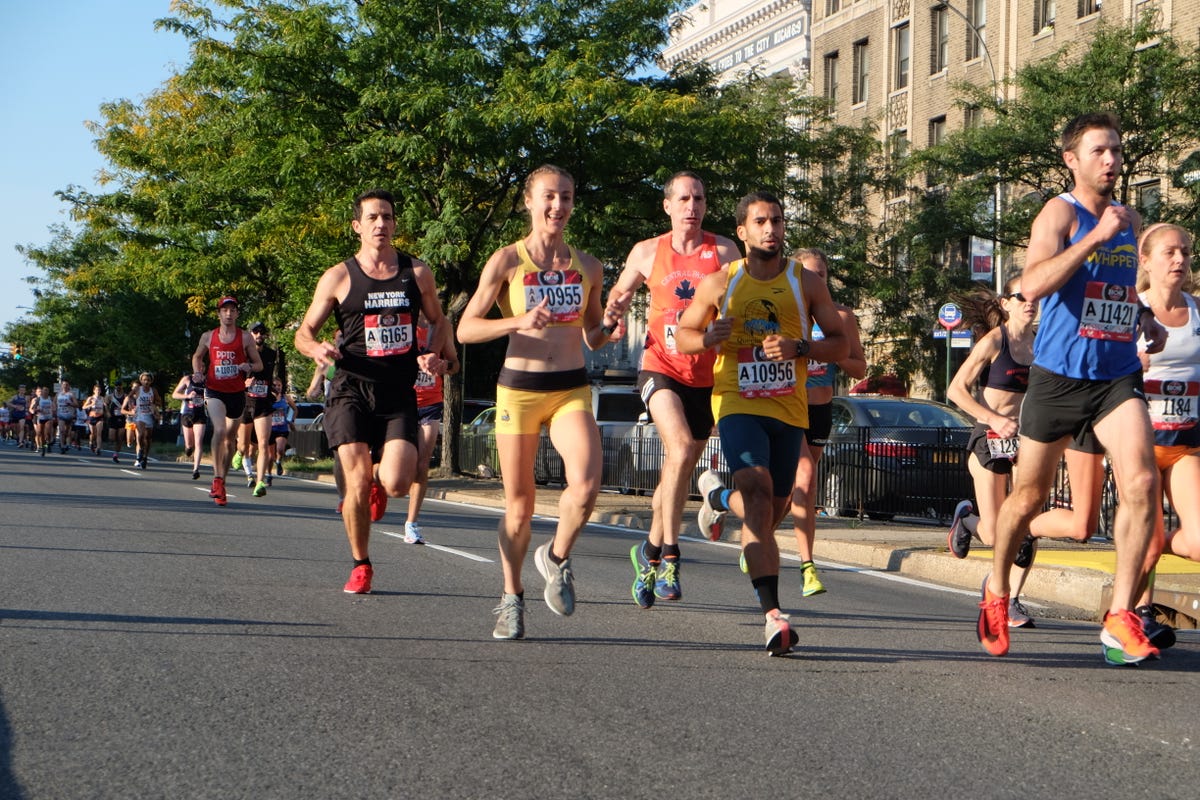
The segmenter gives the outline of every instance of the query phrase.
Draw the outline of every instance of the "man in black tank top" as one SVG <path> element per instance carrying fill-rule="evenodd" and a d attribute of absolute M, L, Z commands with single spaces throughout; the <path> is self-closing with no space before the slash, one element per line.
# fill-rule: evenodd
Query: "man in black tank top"
<path fill-rule="evenodd" d="M 441 310 L 433 275 L 426 264 L 394 249 L 395 213 L 393 197 L 387 191 L 372 190 L 355 198 L 353 228 L 360 238 L 360 249 L 353 257 L 328 269 L 318 282 L 313 299 L 295 336 L 296 349 L 322 367 L 337 364 L 326 406 L 324 429 L 345 480 L 343 519 L 354 563 L 345 593 L 370 593 L 373 574 L 368 548 L 371 522 L 382 518 L 388 497 L 406 496 L 416 472 L 418 421 L 414 385 L 418 369 L 444 372 L 447 364 L 437 355 L 449 341 L 449 324 Z M 415 328 L 421 312 L 429 322 L 429 353 L 418 356 Z M 319 338 L 320 331 L 333 313 L 342 332 L 341 344 Z M 372 452 L 379 452 L 377 468 L 373 463 Z"/>

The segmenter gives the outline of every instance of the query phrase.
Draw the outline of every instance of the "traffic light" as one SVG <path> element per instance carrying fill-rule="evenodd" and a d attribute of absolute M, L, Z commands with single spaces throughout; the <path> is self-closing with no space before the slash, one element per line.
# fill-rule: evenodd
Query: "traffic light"
<path fill-rule="evenodd" d="M 11 344 L 11 351 L 13 359 L 18 361 L 23 358 L 22 346 L 19 344 Z"/>

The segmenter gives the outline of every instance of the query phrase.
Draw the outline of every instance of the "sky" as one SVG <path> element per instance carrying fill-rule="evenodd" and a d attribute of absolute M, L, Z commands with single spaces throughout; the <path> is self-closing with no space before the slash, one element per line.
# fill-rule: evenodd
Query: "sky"
<path fill-rule="evenodd" d="M 0 120 L 0 232 L 0 329 L 28 313 L 22 306 L 33 306 L 32 287 L 23 279 L 38 272 L 15 249 L 16 245 L 46 246 L 52 239 L 51 226 L 70 223 L 66 206 L 54 193 L 72 186 L 96 190 L 96 175 L 105 165 L 84 122 L 101 120 L 100 104 L 121 99 L 140 102 L 188 63 L 188 42 L 182 35 L 154 29 L 154 20 L 171 16 L 169 0 L 0 0 Z"/>

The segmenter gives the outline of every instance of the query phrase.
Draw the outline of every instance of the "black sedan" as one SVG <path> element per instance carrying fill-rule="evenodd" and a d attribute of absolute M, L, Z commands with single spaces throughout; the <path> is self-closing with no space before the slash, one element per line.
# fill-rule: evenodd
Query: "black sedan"
<path fill-rule="evenodd" d="M 836 515 L 889 519 L 898 515 L 948 519 L 961 499 L 973 499 L 973 483 L 968 471 L 966 446 L 973 424 L 956 409 L 934 401 L 886 396 L 834 397 L 832 432 L 819 469 L 817 505 Z"/>

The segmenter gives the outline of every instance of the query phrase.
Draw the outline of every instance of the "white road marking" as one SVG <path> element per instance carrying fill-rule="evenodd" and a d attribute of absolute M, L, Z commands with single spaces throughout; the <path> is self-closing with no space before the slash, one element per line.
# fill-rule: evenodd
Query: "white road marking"
<path fill-rule="evenodd" d="M 470 560 L 485 563 L 494 563 L 494 560 L 465 551 L 440 545 L 432 544 L 427 542 L 423 545 L 411 545 L 414 547 L 422 546 L 431 549 L 466 558 Z M 403 540 L 405 534 L 388 531 L 378 531 L 385 535 Z"/>

